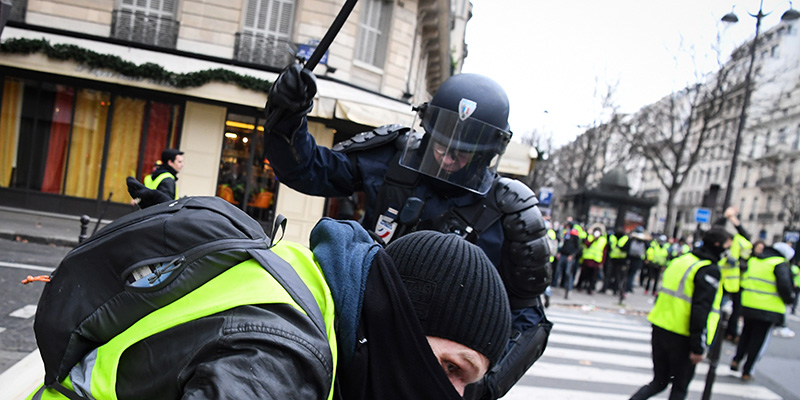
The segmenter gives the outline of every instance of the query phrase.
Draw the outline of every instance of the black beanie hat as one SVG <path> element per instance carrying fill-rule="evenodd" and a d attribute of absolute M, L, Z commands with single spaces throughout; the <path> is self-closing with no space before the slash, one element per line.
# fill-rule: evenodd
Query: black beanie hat
<path fill-rule="evenodd" d="M 386 249 L 396 266 L 415 309 L 417 316 L 426 335 L 450 340 L 464 345 L 486 356 L 494 366 L 504 353 L 510 335 L 511 323 L 510 309 L 506 292 L 500 277 L 492 263 L 480 248 L 453 234 L 445 234 L 434 231 L 419 231 L 404 236 L 392 242 Z"/>

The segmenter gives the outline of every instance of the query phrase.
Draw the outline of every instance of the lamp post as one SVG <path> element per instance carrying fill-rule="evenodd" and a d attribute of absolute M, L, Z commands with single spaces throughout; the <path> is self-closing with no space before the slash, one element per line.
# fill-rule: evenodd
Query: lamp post
<path fill-rule="evenodd" d="M 724 200 L 722 210 L 729 208 L 733 189 L 732 188 L 735 176 L 738 162 L 738 155 L 740 150 L 742 135 L 747 117 L 747 110 L 749 106 L 751 94 L 751 86 L 752 76 L 755 60 L 761 21 L 767 14 L 763 14 L 763 0 L 760 0 L 760 6 L 757 14 L 748 14 L 756 19 L 755 34 L 750 47 L 750 58 L 744 84 L 744 95 L 735 140 Z M 783 21 L 791 21 L 800 18 L 800 12 L 793 9 L 790 1 L 790 9 L 785 12 L 780 19 Z M 732 11 L 722 17 L 722 21 L 728 23 L 734 23 L 738 22 L 738 18 Z"/>

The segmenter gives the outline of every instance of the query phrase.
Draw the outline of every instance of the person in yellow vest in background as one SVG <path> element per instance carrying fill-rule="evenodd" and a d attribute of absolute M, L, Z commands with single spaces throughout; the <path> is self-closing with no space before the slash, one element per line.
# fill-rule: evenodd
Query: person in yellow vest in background
<path fill-rule="evenodd" d="M 555 256 L 558 252 L 559 246 L 557 234 L 548 215 L 548 217 L 545 217 L 545 225 L 547 229 L 546 234 L 547 242 L 549 249 L 550 254 L 549 263 L 552 272 L 555 268 Z M 544 304 L 545 308 L 549 307 L 550 303 L 550 298 L 552 295 L 552 290 L 550 286 L 548 286 L 544 294 Z"/>
<path fill-rule="evenodd" d="M 706 349 L 712 342 L 719 318 L 719 308 L 722 294 L 720 288 L 720 272 L 717 264 L 723 252 L 730 246 L 732 236 L 723 229 L 713 228 L 703 234 L 703 245 L 672 261 L 664 272 L 662 287 L 658 294 L 656 302 L 648 317 L 653 326 L 651 342 L 654 376 L 650 383 L 642 387 L 632 396 L 630 400 L 640 400 L 647 399 L 663 391 L 671 381 L 672 387 L 669 400 L 680 400 L 686 398 L 688 386 L 694 375 L 696 364 L 703 360 Z"/>
<path fill-rule="evenodd" d="M 604 271 L 604 284 L 601 290 L 604 294 L 607 290 L 611 290 L 616 295 L 621 288 L 623 278 L 623 274 L 627 260 L 627 254 L 623 249 L 628 241 L 628 237 L 624 232 L 623 228 L 617 227 L 609 237 L 609 257 L 608 266 Z"/>
<path fill-rule="evenodd" d="M 592 235 L 588 235 L 584 242 L 584 247 L 582 251 L 582 258 L 580 276 L 578 284 L 578 291 L 585 289 L 590 296 L 596 289 L 597 281 L 600 270 L 606 262 L 608 238 L 607 239 L 605 228 L 602 224 L 597 223 L 588 227 Z"/>
<path fill-rule="evenodd" d="M 798 300 L 800 297 L 800 267 L 794 264 L 790 267 L 793 275 L 794 293 L 794 299 L 791 310 L 792 315 L 795 315 L 798 302 Z"/>
<path fill-rule="evenodd" d="M 647 277 L 644 284 L 645 294 L 651 293 L 655 296 L 657 293 L 658 283 L 662 272 L 666 266 L 669 244 L 665 235 L 662 234 L 652 241 L 646 252 L 646 257 L 645 264 L 648 269 Z"/>
<path fill-rule="evenodd" d="M 739 339 L 739 320 L 741 315 L 740 294 L 740 277 L 742 269 L 746 269 L 747 261 L 751 255 L 753 246 L 749 239 L 749 235 L 741 225 L 738 216 L 738 210 L 734 207 L 729 207 L 724 211 L 724 215 L 714 224 L 724 228 L 729 220 L 737 231 L 733 238 L 729 254 L 719 262 L 723 289 L 723 305 L 730 301 L 731 309 L 724 336 L 730 342 L 737 343 Z"/>
<path fill-rule="evenodd" d="M 151 174 L 145 176 L 143 183 L 149 189 L 161 191 L 174 200 L 179 198 L 176 183 L 178 174 L 183 167 L 183 152 L 176 149 L 165 149 L 161 155 L 161 160 L 162 164 L 155 169 Z"/>
<path fill-rule="evenodd" d="M 766 350 L 767 340 L 773 328 L 784 323 L 786 305 L 792 304 L 794 296 L 793 281 L 789 262 L 794 256 L 794 249 L 786 243 L 779 242 L 765 248 L 761 253 L 750 258 L 747 264 L 747 270 L 742 274 L 740 282 L 742 314 L 744 318 L 744 325 L 736 351 L 730 367 L 732 371 L 742 370 L 742 381 L 752 381 L 755 364 L 762 357 Z M 746 357 L 745 363 L 741 364 Z"/>

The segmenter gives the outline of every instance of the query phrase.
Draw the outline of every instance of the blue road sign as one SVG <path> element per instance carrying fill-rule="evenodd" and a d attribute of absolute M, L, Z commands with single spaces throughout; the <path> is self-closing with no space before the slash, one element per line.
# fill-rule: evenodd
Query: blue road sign
<path fill-rule="evenodd" d="M 553 196 L 553 188 L 549 187 L 540 187 L 539 192 L 539 197 L 538 195 L 540 205 L 547 206 L 551 205 Z"/>
<path fill-rule="evenodd" d="M 708 208 L 698 208 L 696 209 L 695 218 L 695 222 L 700 223 L 710 223 L 711 215 L 711 210 Z"/>
<path fill-rule="evenodd" d="M 316 44 L 298 44 L 298 51 L 296 56 L 301 58 L 307 61 L 311 56 L 316 48 Z M 330 51 L 326 51 L 318 64 L 327 64 L 327 58 Z"/>

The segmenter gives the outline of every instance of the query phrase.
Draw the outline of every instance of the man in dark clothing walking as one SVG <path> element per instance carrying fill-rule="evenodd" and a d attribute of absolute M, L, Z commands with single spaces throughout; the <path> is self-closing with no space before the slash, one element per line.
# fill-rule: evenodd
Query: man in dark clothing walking
<path fill-rule="evenodd" d="M 578 229 L 572 228 L 565 233 L 563 244 L 559 251 L 559 255 L 555 273 L 554 272 L 552 286 L 557 288 L 560 278 L 565 290 L 565 298 L 568 298 L 568 294 L 573 285 L 572 266 L 576 261 L 577 256 L 581 248 Z"/>
<path fill-rule="evenodd" d="M 703 235 L 703 246 L 672 261 L 664 272 L 663 283 L 655 304 L 647 319 L 653 324 L 652 339 L 652 352 L 654 376 L 650 383 L 642 387 L 632 396 L 630 400 L 644 400 L 663 391 L 671 381 L 672 387 L 669 400 L 681 400 L 686 398 L 688 386 L 694 374 L 696 364 L 703 360 L 706 347 L 712 342 L 719 318 L 719 308 L 721 300 L 719 260 L 724 250 L 730 246 L 731 236 L 723 229 L 713 228 Z"/>

